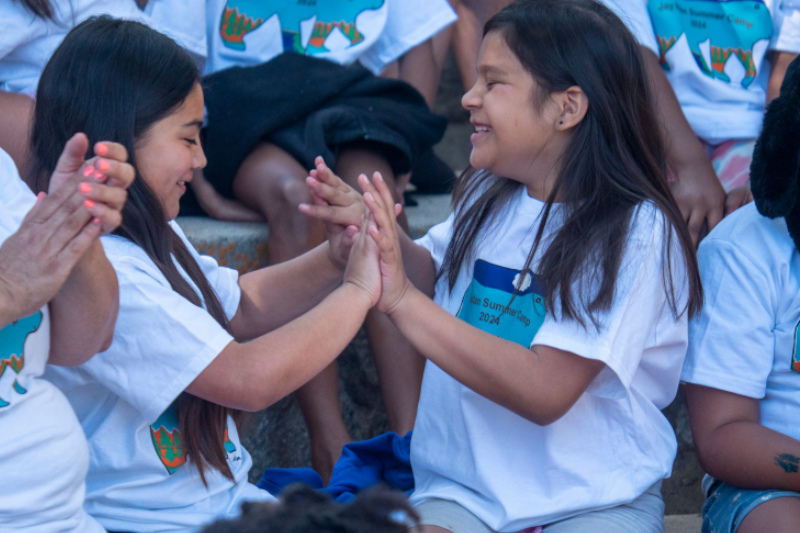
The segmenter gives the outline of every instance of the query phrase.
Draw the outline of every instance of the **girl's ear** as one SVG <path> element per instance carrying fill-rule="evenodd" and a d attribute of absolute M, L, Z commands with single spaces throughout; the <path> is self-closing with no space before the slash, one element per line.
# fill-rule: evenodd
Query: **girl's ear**
<path fill-rule="evenodd" d="M 578 86 L 571 86 L 565 90 L 552 93 L 552 96 L 557 105 L 558 115 L 556 126 L 557 131 L 565 131 L 579 124 L 585 116 L 589 105 L 587 97 L 583 90 Z"/>

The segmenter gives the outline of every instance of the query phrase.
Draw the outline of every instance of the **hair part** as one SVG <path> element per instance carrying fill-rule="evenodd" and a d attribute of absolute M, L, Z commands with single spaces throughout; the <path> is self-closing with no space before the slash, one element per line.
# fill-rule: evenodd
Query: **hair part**
<path fill-rule="evenodd" d="M 562 317 L 576 320 L 585 326 L 586 315 L 598 329 L 597 313 L 611 307 L 633 215 L 640 204 L 651 201 L 664 215 L 663 278 L 669 306 L 677 316 L 687 310 L 692 317 L 702 305 L 702 290 L 694 246 L 667 181 L 665 152 L 640 46 L 617 16 L 594 0 L 518 0 L 487 21 L 483 34 L 498 33 L 546 96 L 578 85 L 585 94 L 590 105 L 582 121 L 575 126 L 564 152 L 581 157 L 562 157 L 559 162 L 557 174 L 523 270 L 530 267 L 541 243 L 554 201 L 558 197 L 563 223 L 541 255 L 536 274 L 543 285 L 545 306 L 550 314 L 556 312 L 556 301 Z M 523 186 L 518 182 L 470 167 L 457 181 L 454 192 L 455 219 L 453 235 L 438 275 L 447 278 L 451 292 L 462 266 L 473 258 L 476 242 Z M 673 229 L 677 235 L 690 283 L 686 308 L 680 310 L 672 277 Z M 541 95 L 531 96 L 533 107 Z"/>
<path fill-rule="evenodd" d="M 34 161 L 29 180 L 38 191 L 45 191 L 64 145 L 76 132 L 86 132 L 91 144 L 105 140 L 121 143 L 126 149 L 137 176 L 128 190 L 128 198 L 122 210 L 123 224 L 113 233 L 131 241 L 143 249 L 167 279 L 173 290 L 197 306 L 204 306 L 220 325 L 229 330 L 228 320 L 219 299 L 187 247 L 170 225 L 160 201 L 140 174 L 136 159 L 137 142 L 145 138 L 152 126 L 178 109 L 199 81 L 199 71 L 192 57 L 171 39 L 138 22 L 114 19 L 104 16 L 86 20 L 71 30 L 45 67 L 38 87 L 31 141 Z M 228 415 L 240 413 L 184 392 L 177 401 L 179 425 L 190 461 L 198 469 L 202 482 L 207 485 L 205 474 L 207 468 L 218 470 L 228 479 L 234 480 L 224 447 L 224 441 Z M 179 272 L 176 261 L 198 288 L 199 295 Z"/>

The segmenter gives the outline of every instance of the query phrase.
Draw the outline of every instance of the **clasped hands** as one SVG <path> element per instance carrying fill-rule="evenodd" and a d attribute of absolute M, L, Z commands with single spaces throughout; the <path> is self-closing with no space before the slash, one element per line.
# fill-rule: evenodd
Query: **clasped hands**
<path fill-rule="evenodd" d="M 299 211 L 323 221 L 328 235 L 329 259 L 344 271 L 343 282 L 353 284 L 369 294 L 372 304 L 380 311 L 390 315 L 398 307 L 411 286 L 404 269 L 396 218 L 402 210 L 402 206 L 395 203 L 388 186 L 379 173 L 375 172 L 371 180 L 364 174 L 359 176 L 358 183 L 363 192 L 359 193 L 334 174 L 325 164 L 321 156 L 315 159 L 316 168 L 311 170 L 306 181 L 314 200 L 314 204 L 300 204 Z"/>

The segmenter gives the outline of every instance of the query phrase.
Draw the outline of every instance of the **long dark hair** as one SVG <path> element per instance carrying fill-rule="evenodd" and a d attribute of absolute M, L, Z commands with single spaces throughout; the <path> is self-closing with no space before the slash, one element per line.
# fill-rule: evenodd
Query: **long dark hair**
<path fill-rule="evenodd" d="M 227 330 L 228 320 L 217 296 L 183 242 L 170 226 L 160 202 L 139 173 L 136 158 L 136 144 L 156 122 L 166 117 L 181 105 L 199 80 L 199 72 L 192 58 L 171 39 L 137 22 L 100 17 L 89 19 L 76 26 L 65 38 L 44 69 L 38 88 L 31 142 L 34 159 L 30 180 L 38 190 L 46 190 L 48 181 L 66 141 L 77 132 L 85 132 L 91 141 L 112 140 L 125 146 L 137 174 L 122 212 L 123 222 L 115 233 L 140 246 L 168 280 L 173 290 L 197 306 L 203 306 Z M 227 462 L 224 441 L 228 415 L 236 412 L 184 392 L 178 400 L 179 427 L 184 437 L 188 457 L 197 468 L 205 484 L 205 468 L 212 467 L 233 481 L 233 475 Z M 201 292 L 200 297 L 177 269 L 176 260 Z"/>
<path fill-rule="evenodd" d="M 574 319 L 585 325 L 583 316 L 588 316 L 597 328 L 596 312 L 610 309 L 634 210 L 643 202 L 652 202 L 664 215 L 664 282 L 669 304 L 676 315 L 680 313 L 672 279 L 672 229 L 677 235 L 687 269 L 690 290 L 686 309 L 692 317 L 702 305 L 702 291 L 694 246 L 667 182 L 664 150 L 639 45 L 617 16 L 594 0 L 518 0 L 487 21 L 483 33 L 497 32 L 531 75 L 545 95 L 579 85 L 590 103 L 586 115 L 573 132 L 559 164 L 557 176 L 524 268 L 529 268 L 541 240 L 556 196 L 562 203 L 563 223 L 542 255 L 536 273 L 543 285 L 547 310 L 553 314 L 557 300 L 562 317 Z M 522 185 L 518 182 L 470 168 L 455 185 L 454 200 L 456 215 L 453 237 L 448 248 L 439 275 L 447 278 L 451 292 L 461 267 L 470 258 L 483 228 L 492 223 Z M 586 279 L 600 282 L 589 295 L 584 291 Z M 542 95 L 531 95 L 533 107 Z"/>

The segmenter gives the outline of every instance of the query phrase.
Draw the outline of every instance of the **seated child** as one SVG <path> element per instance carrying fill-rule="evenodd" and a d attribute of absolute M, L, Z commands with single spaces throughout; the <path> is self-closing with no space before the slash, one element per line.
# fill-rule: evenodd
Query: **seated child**
<path fill-rule="evenodd" d="M 90 454 L 85 509 L 107 529 L 127 532 L 193 530 L 217 518 L 238 516 L 242 501 L 274 499 L 247 481 L 251 460 L 239 439 L 236 422 L 242 410 L 260 410 L 297 389 L 333 360 L 353 337 L 380 293 L 375 249 L 363 231 L 346 230 L 292 262 L 242 275 L 196 253 L 175 222 L 180 200 L 194 172 L 207 162 L 198 138 L 203 118 L 203 96 L 194 59 L 171 39 L 138 22 L 99 18 L 80 23 L 68 34 L 43 71 L 38 90 L 32 137 L 35 176 L 44 177 L 55 164 L 58 146 L 76 131 L 84 131 L 92 139 L 114 137 L 126 148 L 137 175 L 122 213 L 122 226 L 101 240 L 120 283 L 120 307 L 111 347 L 74 369 L 48 368 L 47 376 L 70 400 L 89 442 Z M 354 244 L 347 262 L 347 247 Z"/>

